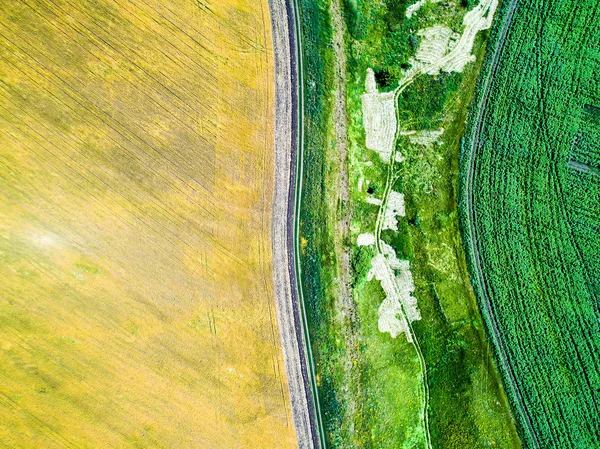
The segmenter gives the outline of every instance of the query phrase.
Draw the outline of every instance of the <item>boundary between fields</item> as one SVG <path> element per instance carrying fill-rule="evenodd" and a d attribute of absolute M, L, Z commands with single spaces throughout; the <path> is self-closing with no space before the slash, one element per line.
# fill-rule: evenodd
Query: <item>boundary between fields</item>
<path fill-rule="evenodd" d="M 275 174 L 272 233 L 273 243 L 273 271 L 278 320 L 295 429 L 299 449 L 326 449 L 318 396 L 314 364 L 303 295 L 299 246 L 299 213 L 302 195 L 303 162 L 303 72 L 300 29 L 301 25 L 297 0 L 269 0 L 271 16 L 275 65 Z"/>

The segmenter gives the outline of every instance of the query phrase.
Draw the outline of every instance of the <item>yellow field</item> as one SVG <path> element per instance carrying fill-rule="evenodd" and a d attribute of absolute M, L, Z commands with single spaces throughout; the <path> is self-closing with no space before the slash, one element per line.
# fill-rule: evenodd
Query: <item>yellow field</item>
<path fill-rule="evenodd" d="M 0 448 L 290 448 L 296 445 L 284 372 L 271 281 L 270 233 L 273 149 L 273 70 L 269 13 L 266 0 L 15 0 L 0 2 Z"/>

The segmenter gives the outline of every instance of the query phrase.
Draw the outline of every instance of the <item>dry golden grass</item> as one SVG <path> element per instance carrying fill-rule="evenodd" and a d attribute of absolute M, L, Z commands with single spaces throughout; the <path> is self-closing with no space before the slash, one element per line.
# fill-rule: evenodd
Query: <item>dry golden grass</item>
<path fill-rule="evenodd" d="M 271 285 L 270 224 L 272 188 L 273 66 L 267 0 L 19 0 L 0 3 L 0 448 L 286 448 L 295 446 Z"/>

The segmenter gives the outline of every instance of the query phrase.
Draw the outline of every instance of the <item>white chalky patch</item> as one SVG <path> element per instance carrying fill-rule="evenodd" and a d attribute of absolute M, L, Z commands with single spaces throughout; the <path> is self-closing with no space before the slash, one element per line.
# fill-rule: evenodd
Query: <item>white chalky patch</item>
<path fill-rule="evenodd" d="M 453 33 L 451 29 L 442 25 L 435 25 L 432 27 L 417 31 L 417 35 L 421 38 L 421 42 L 417 51 L 415 58 L 422 63 L 427 65 L 439 62 L 446 53 L 448 49 L 449 40 Z"/>
<path fill-rule="evenodd" d="M 62 238 L 55 234 L 50 232 L 36 232 L 31 234 L 30 238 L 32 243 L 40 247 L 46 248 L 62 246 L 65 244 Z"/>
<path fill-rule="evenodd" d="M 479 31 L 490 28 L 499 0 L 481 0 L 477 6 L 466 14 L 463 20 L 464 29 L 462 34 L 455 33 L 449 28 L 442 25 L 436 25 L 418 32 L 422 40 L 416 55 L 409 60 L 410 66 L 403 73 L 404 77 L 395 91 L 401 91 L 413 82 L 415 77 L 424 74 L 437 75 L 440 71 L 453 72 L 461 72 L 466 64 L 475 60 L 475 56 L 471 54 L 476 36 Z M 380 240 L 381 252 L 372 259 L 372 264 L 367 280 L 378 279 L 386 295 L 378 310 L 379 318 L 378 327 L 381 332 L 388 332 L 395 339 L 399 333 L 405 333 L 409 342 L 413 343 L 409 323 L 421 319 L 416 298 L 412 295 L 415 289 L 409 261 L 399 260 L 393 248 Z M 367 148 L 376 151 L 385 162 L 389 162 L 393 149 L 397 127 L 394 92 L 379 93 L 373 70 L 368 68 L 365 84 L 366 92 L 362 97 L 363 122 L 365 130 Z M 397 215 L 405 215 L 403 194 L 391 191 L 384 217 L 383 229 L 397 229 Z M 400 132 L 399 134 L 410 136 L 411 144 L 428 145 L 438 142 L 443 130 L 413 131 Z M 358 238 L 359 244 L 372 245 L 377 239 L 371 234 L 361 234 Z M 411 17 L 428 0 L 419 0 L 407 9 L 407 17 Z M 381 205 L 382 201 L 369 196 L 366 201 L 371 204 Z"/>
<path fill-rule="evenodd" d="M 362 177 L 360 177 L 358 181 L 358 183 L 357 188 L 359 192 L 362 191 L 363 184 L 364 182 L 364 178 Z"/>
<path fill-rule="evenodd" d="M 366 93 L 362 95 L 362 101 L 363 121 L 366 137 L 366 144 L 367 148 L 377 152 L 384 162 L 389 162 L 393 150 L 397 126 L 395 106 L 395 92 L 379 93 L 377 87 L 373 70 L 369 68 L 367 71 L 366 83 Z"/>
<path fill-rule="evenodd" d="M 440 138 L 444 131 L 444 127 L 439 130 L 426 130 L 420 131 L 413 135 L 409 136 L 409 140 L 412 144 L 416 144 L 426 146 L 435 143 L 441 144 Z"/>
<path fill-rule="evenodd" d="M 476 60 L 476 56 L 471 53 L 473 49 L 475 39 L 478 32 L 490 28 L 492 23 L 493 17 L 498 5 L 498 0 L 482 0 L 477 6 L 470 11 L 466 13 L 463 19 L 464 30 L 461 36 L 453 39 L 449 43 L 450 52 L 439 65 L 439 69 L 448 72 L 462 72 L 464 68 L 467 64 Z"/>
<path fill-rule="evenodd" d="M 498 5 L 498 0 L 483 0 L 474 8 L 465 14 L 463 21 L 464 28 L 462 34 L 454 32 L 449 28 L 443 25 L 438 25 L 418 31 L 417 35 L 422 39 L 415 57 L 409 59 L 409 68 L 403 72 L 404 78 L 400 81 L 400 85 L 408 85 L 420 73 L 435 75 L 441 71 L 450 72 L 462 72 L 465 66 L 476 59 L 472 52 L 476 36 L 479 31 L 490 28 L 494 14 Z"/>
<path fill-rule="evenodd" d="M 405 14 L 406 18 L 411 18 L 418 10 L 428 2 L 435 3 L 439 2 L 439 0 L 420 0 L 415 3 L 407 7 Z"/>
<path fill-rule="evenodd" d="M 384 217 L 383 230 L 389 229 L 394 230 L 398 230 L 397 216 L 405 216 L 404 194 L 395 191 L 391 191 L 389 195 Z"/>
<path fill-rule="evenodd" d="M 492 23 L 493 17 L 498 5 L 498 0 L 482 0 L 477 6 L 470 11 L 466 13 L 463 19 L 463 24 L 465 27 L 463 34 L 456 41 L 455 47 L 451 53 L 455 53 L 452 57 L 447 59 L 441 67 L 441 69 L 447 72 L 462 72 L 465 65 L 476 60 L 476 56 L 471 54 L 474 44 L 475 38 L 478 32 L 490 28 Z"/>
<path fill-rule="evenodd" d="M 448 49 L 450 50 L 454 49 L 457 45 L 459 41 L 461 36 L 460 33 L 456 33 L 456 32 L 451 35 L 449 40 L 448 43 Z"/>
<path fill-rule="evenodd" d="M 413 342 L 407 323 L 422 319 L 417 306 L 417 300 L 412 294 L 415 290 L 409 262 L 398 260 L 395 253 L 391 247 L 382 242 L 386 255 L 378 254 L 372 260 L 372 267 L 368 274 L 368 280 L 376 279 L 380 281 L 386 297 L 380 306 L 378 312 L 379 316 L 378 327 L 381 332 L 389 332 L 392 338 L 396 338 L 401 333 L 405 333 L 409 342 Z"/>
<path fill-rule="evenodd" d="M 365 85 L 366 93 L 371 94 L 377 94 L 378 92 L 377 82 L 376 81 L 374 72 L 372 68 L 368 68 L 365 80 Z"/>
<path fill-rule="evenodd" d="M 405 270 L 409 269 L 409 261 L 403 260 L 398 259 L 395 251 L 393 247 L 382 241 L 381 244 L 382 250 L 381 252 L 384 256 L 393 270 Z"/>
<path fill-rule="evenodd" d="M 411 18 L 421 7 L 427 3 L 427 0 L 420 0 L 415 3 L 411 5 L 408 6 L 406 10 L 405 15 L 407 18 Z"/>
<path fill-rule="evenodd" d="M 373 234 L 369 233 L 363 233 L 358 236 L 357 241 L 357 246 L 370 246 L 374 244 L 375 242 L 375 237 Z"/>
<path fill-rule="evenodd" d="M 382 203 L 382 201 L 383 200 L 372 197 L 367 197 L 366 200 L 366 202 L 370 204 L 380 206 Z"/>

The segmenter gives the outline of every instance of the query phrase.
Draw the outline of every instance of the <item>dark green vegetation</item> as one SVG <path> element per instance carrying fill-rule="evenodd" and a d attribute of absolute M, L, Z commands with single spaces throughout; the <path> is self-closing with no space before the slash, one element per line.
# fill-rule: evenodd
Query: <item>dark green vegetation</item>
<path fill-rule="evenodd" d="M 375 2 L 347 0 L 342 2 L 346 28 L 347 70 L 350 198 L 348 202 L 338 201 L 337 186 L 331 182 L 341 167 L 336 166 L 333 111 L 334 52 L 328 1 L 302 1 L 303 47 L 305 70 L 305 114 L 304 183 L 301 228 L 304 291 L 320 390 L 320 397 L 329 448 L 422 448 L 423 444 L 420 423 L 419 370 L 412 347 L 401 334 L 396 340 L 377 330 L 378 308 L 384 296 L 378 282 L 365 280 L 373 253 L 371 248 L 355 247 L 356 235 L 374 229 L 377 208 L 364 202 L 367 194 L 377 197 L 382 195 L 387 167 L 374 152 L 366 149 L 362 120 L 361 99 L 367 67 L 373 68 L 381 90 L 393 90 L 420 42 L 411 31 L 443 22 L 456 31 L 462 31 L 461 21 L 466 9 L 427 4 L 414 19 L 405 19 L 406 2 Z M 398 144 L 407 161 L 401 164 L 394 190 L 406 193 L 407 217 L 400 219 L 399 232 L 385 231 L 382 238 L 394 247 L 399 257 L 410 260 L 423 320 L 413 323 L 427 362 L 430 394 L 429 415 L 433 448 L 521 447 L 486 341 L 465 266 L 456 208 L 459 141 L 464 132 L 466 111 L 479 69 L 478 64 L 470 64 L 464 73 L 419 77 L 399 98 L 401 130 L 446 129 L 440 145 L 423 146 L 411 144 L 408 137 L 400 137 Z M 337 219 L 345 208 L 350 208 L 350 231 L 344 242 L 351 255 L 351 280 L 353 310 L 345 314 L 340 306 L 338 279 L 340 261 L 333 244 L 338 227 Z M 479 61 L 484 49 L 481 37 L 475 43 Z M 360 177 L 371 182 L 359 191 L 357 187 Z"/>
<path fill-rule="evenodd" d="M 464 230 L 477 240 L 467 242 L 478 258 L 497 326 L 508 362 L 502 375 L 514 378 L 516 386 L 507 388 L 524 432 L 526 446 L 548 448 L 600 448 L 600 336 L 599 332 L 600 278 L 600 122 L 598 113 L 600 104 L 600 5 L 595 1 L 570 1 L 542 2 L 520 1 L 496 67 L 480 132 L 476 134 L 478 109 L 473 110 L 472 128 L 465 143 L 464 174 L 474 147 L 473 217 L 464 216 Z M 478 294 L 485 308 L 483 285 L 477 285 Z M 491 45 L 495 46 L 501 35 L 496 28 Z M 491 69 L 489 59 L 482 72 L 486 77 Z M 494 321 L 487 321 L 490 330 L 494 329 Z M 533 431 L 527 431 L 527 418 Z M 473 224 L 475 233 L 469 232 Z"/>

